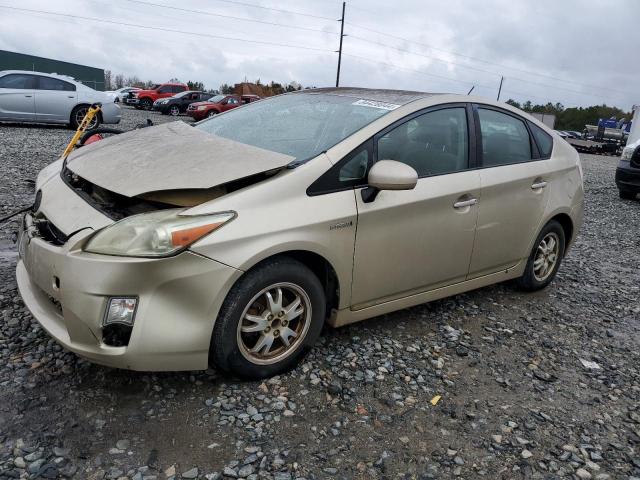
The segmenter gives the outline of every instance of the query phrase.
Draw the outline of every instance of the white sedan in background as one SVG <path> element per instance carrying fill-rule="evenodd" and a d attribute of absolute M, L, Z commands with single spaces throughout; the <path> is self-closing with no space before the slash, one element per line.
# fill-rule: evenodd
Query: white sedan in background
<path fill-rule="evenodd" d="M 77 128 L 86 114 L 90 106 L 95 103 L 102 103 L 101 112 L 94 119 L 89 128 L 95 128 L 99 123 L 112 124 L 120 123 L 121 111 L 111 97 L 102 92 L 94 90 L 68 76 L 29 71 L 7 70 L 0 72 L 0 121 L 35 123 L 67 124 L 72 128 Z"/>
<path fill-rule="evenodd" d="M 123 87 L 116 90 L 111 90 L 103 92 L 110 96 L 114 102 L 119 103 L 124 102 L 124 98 L 131 92 L 135 92 L 141 89 L 137 87 Z"/>

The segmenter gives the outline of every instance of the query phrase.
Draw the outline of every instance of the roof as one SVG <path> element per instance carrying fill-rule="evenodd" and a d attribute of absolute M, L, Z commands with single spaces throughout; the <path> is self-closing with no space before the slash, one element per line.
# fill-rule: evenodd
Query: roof
<path fill-rule="evenodd" d="M 391 103 L 399 105 L 403 105 L 419 99 L 426 98 L 436 95 L 442 95 L 437 93 L 431 93 L 412 91 L 381 89 L 358 88 L 348 87 L 331 87 L 329 88 L 321 88 L 301 90 L 293 93 L 298 94 L 326 94 L 337 95 L 369 100 Z"/>
<path fill-rule="evenodd" d="M 5 74 L 27 74 L 45 76 L 55 78 L 62 78 L 68 80 L 76 80 L 70 76 L 65 74 L 51 73 L 42 72 L 27 70 L 4 70 L 0 72 L 0 73 Z"/>

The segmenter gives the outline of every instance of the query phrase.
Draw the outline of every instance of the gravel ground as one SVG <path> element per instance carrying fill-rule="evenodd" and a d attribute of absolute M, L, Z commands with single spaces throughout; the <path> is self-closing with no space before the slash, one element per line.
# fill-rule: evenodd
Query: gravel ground
<path fill-rule="evenodd" d="M 640 202 L 620 201 L 612 178 L 617 158 L 584 155 L 583 162 L 586 178 L 586 222 L 574 247 L 568 255 L 554 283 L 541 293 L 523 294 L 505 283 L 403 311 L 337 330 L 328 329 L 303 365 L 286 375 L 263 382 L 244 382 L 219 375 L 216 371 L 150 374 L 114 370 L 91 364 L 60 348 L 45 334 L 25 308 L 17 292 L 14 277 L 16 256 L 10 239 L 16 223 L 0 227 L 0 478 L 156 479 L 173 478 L 322 479 L 471 478 L 506 479 L 632 479 L 640 476 L 640 273 L 639 247 Z M 32 185 L 26 182 L 62 151 L 72 132 L 52 127 L 0 126 L 0 215 L 32 201 Z M 171 119 L 125 108 L 123 126 L 129 127 L 151 116 L 155 122 Z"/>

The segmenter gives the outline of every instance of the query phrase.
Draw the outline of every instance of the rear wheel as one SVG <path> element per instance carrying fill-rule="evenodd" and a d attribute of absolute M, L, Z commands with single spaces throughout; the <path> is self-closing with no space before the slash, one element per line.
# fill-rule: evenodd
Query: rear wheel
<path fill-rule="evenodd" d="M 212 336 L 209 356 L 210 362 L 222 370 L 242 377 L 256 379 L 273 376 L 294 367 L 312 347 L 320 334 L 325 318 L 325 296 L 321 283 L 313 272 L 301 262 L 285 257 L 281 257 L 266 262 L 245 274 L 230 291 L 219 313 Z"/>
<path fill-rule="evenodd" d="M 73 109 L 70 118 L 70 128 L 77 129 L 86 115 L 90 107 L 87 105 L 79 105 Z M 88 126 L 88 129 L 93 129 L 97 127 L 99 123 L 99 114 L 94 116 L 91 122 Z"/>
<path fill-rule="evenodd" d="M 636 193 L 627 191 L 619 190 L 619 195 L 621 199 L 630 200 L 634 200 L 636 197 Z"/>
<path fill-rule="evenodd" d="M 565 252 L 565 235 L 562 226 L 557 221 L 553 220 L 545 225 L 535 241 L 534 246 L 529 258 L 523 275 L 517 282 L 519 287 L 525 290 L 533 291 L 545 288 L 554 278 L 558 270 Z"/>

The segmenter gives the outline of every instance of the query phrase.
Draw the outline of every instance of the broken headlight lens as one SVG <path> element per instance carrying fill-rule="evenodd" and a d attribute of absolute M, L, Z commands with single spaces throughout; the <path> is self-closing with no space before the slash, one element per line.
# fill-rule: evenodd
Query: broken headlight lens
<path fill-rule="evenodd" d="M 231 212 L 194 216 L 180 215 L 186 210 L 182 209 L 170 209 L 131 216 L 117 222 L 99 231 L 91 237 L 84 248 L 87 252 L 110 255 L 138 257 L 163 257 L 175 254 L 183 250 L 196 241 L 212 232 L 234 218 L 236 213 Z"/>

